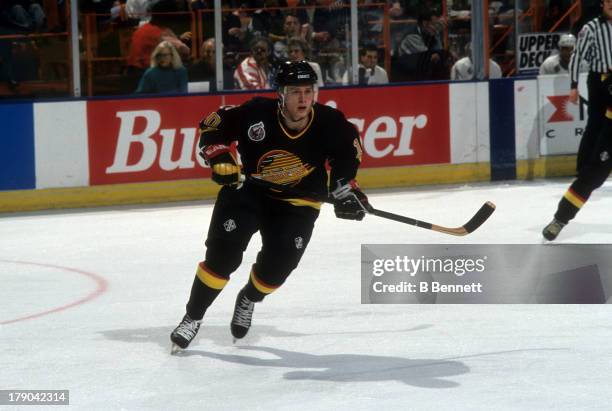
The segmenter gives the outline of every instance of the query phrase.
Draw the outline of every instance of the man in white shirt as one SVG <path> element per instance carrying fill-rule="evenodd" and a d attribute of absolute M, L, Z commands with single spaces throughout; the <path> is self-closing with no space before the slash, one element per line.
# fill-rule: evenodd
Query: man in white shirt
<path fill-rule="evenodd" d="M 464 57 L 460 59 L 452 66 L 451 71 L 451 80 L 470 80 L 474 78 L 474 74 L 473 65 L 471 59 L 471 48 L 468 44 L 467 50 L 468 56 Z M 502 78 L 502 71 L 500 67 L 496 62 L 489 58 L 489 78 L 491 79 Z"/>
<path fill-rule="evenodd" d="M 375 46 L 371 45 L 365 47 L 360 50 L 359 79 L 359 85 L 365 85 L 386 84 L 389 82 L 387 73 L 384 68 L 378 65 L 378 50 Z M 342 80 L 343 84 L 349 84 L 348 71 L 344 73 Z"/>
<path fill-rule="evenodd" d="M 548 57 L 541 65 L 539 75 L 567 74 L 571 55 L 576 45 L 576 38 L 571 34 L 566 34 L 560 37 L 558 44 L 559 53 Z"/>

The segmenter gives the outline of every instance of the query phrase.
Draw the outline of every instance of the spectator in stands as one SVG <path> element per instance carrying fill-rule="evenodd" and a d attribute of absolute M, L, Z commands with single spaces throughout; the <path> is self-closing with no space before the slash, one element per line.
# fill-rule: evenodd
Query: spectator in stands
<path fill-rule="evenodd" d="M 18 84 L 13 73 L 12 52 L 12 39 L 0 39 L 0 82 L 6 82 L 13 91 L 17 88 Z M 3 28 L 0 23 L 0 36 L 7 34 L 10 34 L 10 31 Z"/>
<path fill-rule="evenodd" d="M 112 19 L 137 25 L 139 24 L 143 24 L 149 21 L 151 17 L 151 10 L 154 0 L 122 0 L 120 1 L 116 1 L 111 11 Z"/>
<path fill-rule="evenodd" d="M 176 3 L 172 0 L 161 0 L 152 6 L 152 15 L 150 21 L 139 27 L 132 35 L 130 50 L 127 61 L 128 69 L 125 77 L 126 83 L 123 89 L 130 90 L 135 89 L 138 81 L 144 72 L 149 66 L 152 52 L 161 41 L 167 41 L 172 43 L 182 58 L 186 60 L 189 56 L 190 51 L 189 47 L 180 40 L 173 31 L 163 25 L 163 14 L 158 14 L 173 12 L 177 10 Z"/>
<path fill-rule="evenodd" d="M 451 80 L 455 80 L 459 81 L 464 80 L 472 80 L 474 77 L 474 73 L 472 59 L 471 43 L 466 45 L 466 50 L 467 56 L 460 59 L 452 66 L 450 76 Z M 493 79 L 502 78 L 502 71 L 500 66 L 493 60 L 489 58 L 489 78 Z"/>
<path fill-rule="evenodd" d="M 216 78 L 216 65 L 215 38 L 209 38 L 202 43 L 201 50 L 202 57 L 188 68 L 188 77 L 190 82 L 200 82 L 209 81 L 209 90 L 213 92 L 217 91 Z M 234 88 L 234 84 L 232 72 L 224 60 L 223 75 L 224 90 L 230 90 Z"/>
<path fill-rule="evenodd" d="M 151 54 L 150 62 L 150 66 L 144 73 L 137 88 L 136 93 L 186 93 L 188 80 L 187 72 L 176 49 L 172 43 L 168 41 L 161 41 Z"/>
<path fill-rule="evenodd" d="M 515 0 L 505 0 L 502 6 L 498 10 L 497 19 L 497 23 L 506 25 L 510 25 L 514 24 L 515 15 L 515 11 L 520 16 L 523 11 L 521 7 L 524 3 L 527 7 L 529 4 L 520 0 L 518 4 L 515 8 Z M 519 33 L 523 33 L 531 31 L 531 23 L 530 19 L 523 19 L 519 21 Z"/>
<path fill-rule="evenodd" d="M 125 13 L 125 0 L 79 0 L 79 12 L 84 14 L 89 13 L 96 14 L 96 23 L 98 24 L 105 25 L 114 20 L 128 19 Z M 111 17 L 109 20 L 108 14 L 111 13 Z M 117 3 L 121 3 L 120 8 Z"/>
<path fill-rule="evenodd" d="M 249 33 L 248 28 L 250 18 L 248 16 L 242 6 L 230 13 L 224 13 L 223 17 L 222 28 L 223 33 L 222 38 L 225 52 L 241 52 L 246 48 L 245 45 L 248 40 Z"/>
<path fill-rule="evenodd" d="M 43 30 L 46 26 L 46 17 L 43 9 L 41 5 L 38 1 L 30 0 L 2 0 L 0 3 L 0 12 L 4 23 L 26 32 Z"/>
<path fill-rule="evenodd" d="M 270 55 L 270 47 L 269 42 L 264 36 L 253 40 L 250 45 L 251 55 L 243 60 L 238 66 L 234 73 L 234 79 L 238 88 L 250 90 L 257 89 L 267 89 L 271 87 L 269 81 L 271 68 Z"/>
<path fill-rule="evenodd" d="M 276 61 L 286 61 L 288 57 L 287 50 L 288 45 L 287 43 L 289 38 L 298 38 L 302 37 L 302 26 L 297 16 L 293 14 L 289 14 L 285 16 L 283 26 L 283 33 L 281 34 L 270 33 L 269 37 L 273 42 L 273 56 Z"/>
<path fill-rule="evenodd" d="M 7 82 L 12 89 L 17 88 L 17 83 L 13 74 L 12 53 L 12 39 L 8 38 L 0 38 L 0 82 Z M 5 21 L 3 13 L 4 9 L 0 9 L 0 36 L 9 35 L 15 33 L 11 23 Z"/>
<path fill-rule="evenodd" d="M 313 33 L 312 38 L 313 42 L 312 46 L 322 66 L 326 83 L 341 83 L 343 74 L 345 70 L 345 65 L 343 49 L 348 45 L 343 43 L 345 43 L 346 37 L 346 28 L 349 24 L 349 8 L 345 8 L 349 0 L 315 0 L 318 7 L 315 9 L 313 17 Z"/>
<path fill-rule="evenodd" d="M 290 13 L 297 16 L 300 22 L 302 28 L 301 37 L 308 42 L 311 47 L 312 45 L 312 41 L 324 42 L 329 37 L 329 33 L 325 31 L 316 32 L 313 27 L 317 8 L 317 0 L 290 0 L 288 4 L 292 7 L 297 7 Z"/>
<path fill-rule="evenodd" d="M 13 38 L 0 40 L 0 81 L 6 81 L 11 89 L 15 89 L 20 81 L 39 80 L 40 59 L 38 45 L 32 38 L 23 38 L 17 39 Z M 10 1 L 0 0 L 0 35 L 26 34 L 35 30 L 41 30 L 47 25 L 40 3 L 27 1 Z"/>
<path fill-rule="evenodd" d="M 391 0 L 392 5 L 391 9 L 397 9 L 392 14 L 396 14 L 396 17 L 400 15 L 404 18 L 416 18 L 421 12 L 426 11 L 430 12 L 434 15 L 440 15 L 442 11 L 441 6 L 442 2 L 431 0 Z M 458 1 L 454 0 L 453 4 Z"/>
<path fill-rule="evenodd" d="M 434 17 L 430 11 L 422 11 L 417 18 L 417 26 L 413 27 L 411 31 L 406 34 L 399 45 L 400 53 L 407 54 L 413 54 L 430 50 L 438 50 L 442 48 L 438 35 L 437 28 L 434 22 Z"/>
<path fill-rule="evenodd" d="M 316 41 L 325 42 L 335 39 L 339 39 L 344 29 L 344 25 L 348 20 L 348 8 L 344 7 L 348 2 L 344 0 L 315 0 L 315 2 L 318 7 L 314 10 L 313 21 L 313 28 L 315 33 L 322 33 Z"/>
<path fill-rule="evenodd" d="M 358 25 L 359 45 L 363 46 L 374 45 L 376 46 L 383 43 L 384 9 L 379 6 L 374 7 L 370 5 L 377 2 L 377 0 L 358 0 Z"/>
<path fill-rule="evenodd" d="M 450 58 L 450 54 L 445 50 L 442 47 L 438 31 L 442 26 L 437 25 L 432 13 L 427 10 L 419 14 L 417 21 L 417 25 L 412 27 L 408 30 L 398 46 L 392 63 L 395 69 L 393 75 L 394 80 L 404 81 L 417 80 L 440 80 L 449 78 Z"/>
<path fill-rule="evenodd" d="M 547 31 L 556 25 L 555 31 L 568 31 L 570 28 L 570 19 L 568 18 L 560 19 L 563 17 L 570 5 L 570 2 L 565 0 L 549 0 L 546 9 L 542 24 L 542 31 Z"/>
<path fill-rule="evenodd" d="M 580 10 L 580 18 L 573 23 L 571 31 L 573 35 L 577 36 L 582 28 L 587 22 L 600 15 L 602 10 L 602 0 L 582 0 Z"/>
<path fill-rule="evenodd" d="M 378 65 L 378 50 L 376 46 L 370 45 L 360 49 L 359 55 L 360 57 L 360 62 L 358 68 L 359 79 L 358 82 L 359 85 L 366 85 L 385 84 L 389 83 L 387 73 L 384 68 Z M 348 69 L 343 76 L 343 84 L 350 84 Z"/>
<path fill-rule="evenodd" d="M 151 11 L 154 0 L 125 0 L 125 11 L 128 18 L 138 20 L 141 25 L 149 21 L 151 17 Z"/>
<path fill-rule="evenodd" d="M 191 11 L 204 10 L 209 9 L 213 9 L 214 7 L 214 1 L 210 0 L 189 0 L 187 6 L 188 4 L 188 10 Z"/>
<path fill-rule="evenodd" d="M 287 4 L 285 0 L 254 0 L 255 5 L 258 9 L 253 13 L 251 22 L 249 26 L 250 34 L 254 37 L 268 37 L 272 33 L 278 34 L 282 33 L 283 21 L 283 16 L 279 8 L 280 7 L 287 7 Z"/>
<path fill-rule="evenodd" d="M 561 36 L 558 43 L 559 53 L 550 56 L 541 64 L 539 75 L 568 74 L 568 69 L 571 56 L 576 44 L 576 38 L 571 34 L 566 34 Z M 582 63 L 579 71 L 587 72 L 590 69 Z"/>
<path fill-rule="evenodd" d="M 324 86 L 321 69 L 318 63 L 310 61 L 310 49 L 307 42 L 299 37 L 293 37 L 288 40 L 287 46 L 288 50 L 288 59 L 291 61 L 307 61 L 308 63 L 313 69 L 317 75 L 317 84 L 320 88 Z"/>

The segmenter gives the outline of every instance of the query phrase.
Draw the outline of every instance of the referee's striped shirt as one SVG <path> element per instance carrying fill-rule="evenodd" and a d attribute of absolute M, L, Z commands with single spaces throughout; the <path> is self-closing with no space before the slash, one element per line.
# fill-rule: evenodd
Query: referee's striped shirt
<path fill-rule="evenodd" d="M 590 72 L 605 73 L 612 69 L 612 21 L 601 16 L 587 22 L 582 28 L 578 35 L 577 43 L 569 64 L 569 70 L 571 77 L 571 88 L 577 88 L 581 60 L 587 61 Z"/>

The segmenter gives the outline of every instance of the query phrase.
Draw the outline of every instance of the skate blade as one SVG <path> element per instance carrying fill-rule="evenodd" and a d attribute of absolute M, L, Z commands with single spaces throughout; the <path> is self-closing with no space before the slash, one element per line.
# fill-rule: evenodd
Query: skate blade
<path fill-rule="evenodd" d="M 239 338 L 232 336 L 232 341 L 234 345 L 235 345 L 239 343 L 243 343 L 246 339 L 247 341 L 246 336 L 241 338 Z"/>
<path fill-rule="evenodd" d="M 170 354 L 173 355 L 175 355 L 183 351 L 183 349 L 177 345 L 173 343 L 172 345 Z"/>

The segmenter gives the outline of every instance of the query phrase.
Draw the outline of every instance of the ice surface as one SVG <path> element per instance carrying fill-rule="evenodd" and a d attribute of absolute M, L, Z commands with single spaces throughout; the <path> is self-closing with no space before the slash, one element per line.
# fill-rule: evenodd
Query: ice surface
<path fill-rule="evenodd" d="M 426 188 L 371 193 L 370 200 L 378 208 L 446 226 L 460 226 L 488 199 L 496 203 L 497 211 L 480 229 L 466 237 L 453 237 L 370 216 L 360 223 L 335 219 L 331 207 L 324 207 L 303 261 L 284 286 L 256 307 L 253 328 L 246 339 L 233 346 L 228 328 L 235 296 L 245 282 L 260 243 L 256 236 L 247 250 L 243 264 L 207 314 L 199 335 L 187 351 L 170 357 L 169 333 L 182 317 L 197 262 L 202 259 L 204 238 L 212 208 L 209 202 L 0 215 L 0 389 L 70 389 L 70 409 L 97 410 L 373 410 L 511 410 L 609 409 L 612 374 L 612 309 L 607 305 L 360 305 L 360 243 L 492 243 L 541 244 L 540 231 L 550 219 L 570 180 L 559 180 Z M 577 217 L 560 235 L 558 243 L 612 243 L 612 183 L 596 191 Z"/>

